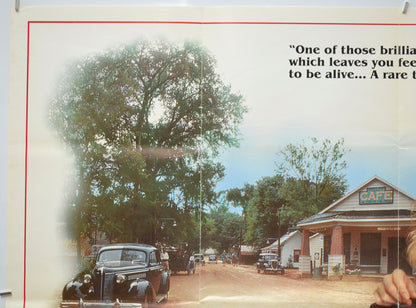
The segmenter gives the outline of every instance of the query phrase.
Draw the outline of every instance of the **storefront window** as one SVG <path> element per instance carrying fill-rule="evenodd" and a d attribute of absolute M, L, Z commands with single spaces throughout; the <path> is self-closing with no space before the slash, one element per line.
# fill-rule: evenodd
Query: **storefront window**
<path fill-rule="evenodd" d="M 360 263 L 363 265 L 380 265 L 381 251 L 381 233 L 361 233 L 361 258 Z"/>

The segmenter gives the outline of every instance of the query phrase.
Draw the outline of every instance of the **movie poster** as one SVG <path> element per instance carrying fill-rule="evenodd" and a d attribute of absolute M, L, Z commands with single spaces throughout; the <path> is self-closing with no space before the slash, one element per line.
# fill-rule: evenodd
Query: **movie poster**
<path fill-rule="evenodd" d="M 12 11 L 8 159 L 7 254 L 7 288 L 13 292 L 7 299 L 6 307 L 70 307 L 72 303 L 105 303 L 110 307 L 135 307 L 159 301 L 167 307 L 368 307 L 374 302 L 373 293 L 380 278 L 398 266 L 411 274 L 412 269 L 406 260 L 406 238 L 414 223 L 412 213 L 416 192 L 415 136 L 416 22 L 415 12 L 381 8 L 173 7 L 38 7 L 24 7 L 18 12 Z M 169 268 L 161 266 L 164 252 L 169 253 Z"/>

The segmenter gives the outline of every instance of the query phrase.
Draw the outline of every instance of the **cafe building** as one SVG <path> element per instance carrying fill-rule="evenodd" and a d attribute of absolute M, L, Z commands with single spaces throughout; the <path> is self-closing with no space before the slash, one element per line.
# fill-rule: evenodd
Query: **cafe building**
<path fill-rule="evenodd" d="M 391 273 L 395 268 L 400 267 L 408 273 L 412 273 L 412 269 L 406 260 L 406 239 L 408 234 L 416 225 L 414 214 L 415 198 L 402 190 L 377 176 L 375 176 L 317 214 L 298 222 L 298 226 L 302 231 L 302 240 L 299 261 L 300 276 L 311 273 L 312 262 L 318 262 L 327 272 L 329 277 L 335 275 L 341 275 L 345 273 L 346 268 L 359 268 L 361 273 L 378 273 L 382 274 Z M 312 260 L 310 252 L 310 237 L 316 234 L 323 237 L 323 245 L 322 256 L 317 260 Z"/>

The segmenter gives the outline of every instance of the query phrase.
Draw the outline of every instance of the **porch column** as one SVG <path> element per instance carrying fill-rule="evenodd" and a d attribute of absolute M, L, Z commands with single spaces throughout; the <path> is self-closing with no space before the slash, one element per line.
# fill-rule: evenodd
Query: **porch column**
<path fill-rule="evenodd" d="M 309 244 L 309 231 L 304 229 L 303 229 L 301 246 L 301 250 L 299 258 L 299 273 L 301 277 L 305 275 L 311 275 L 311 260 Z"/>
<path fill-rule="evenodd" d="M 333 228 L 332 232 L 331 245 L 330 254 L 328 257 L 328 277 L 332 277 L 337 276 L 341 277 L 345 272 L 345 259 L 343 243 L 343 230 L 341 225 L 338 225 Z"/>
<path fill-rule="evenodd" d="M 308 230 L 303 229 L 302 237 L 301 250 L 300 255 L 309 256 L 310 256 L 310 252 L 309 239 L 310 234 Z"/>

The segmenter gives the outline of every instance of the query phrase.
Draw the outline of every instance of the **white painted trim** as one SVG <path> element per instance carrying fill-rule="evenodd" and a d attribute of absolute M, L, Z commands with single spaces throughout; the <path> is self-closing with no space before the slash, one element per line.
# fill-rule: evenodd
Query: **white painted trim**
<path fill-rule="evenodd" d="M 408 222 L 410 226 L 411 225 L 415 224 L 416 218 L 406 218 L 402 219 L 398 218 L 396 219 L 387 219 L 336 219 L 330 219 L 322 220 L 314 222 L 301 224 L 298 224 L 298 226 L 307 226 L 324 224 L 331 223 L 341 223 L 339 222 L 347 223 L 351 223 L 351 225 L 357 225 L 357 223 L 363 223 L 368 222 L 377 224 L 377 226 L 383 226 L 379 224 L 382 223 L 388 223 L 386 222 L 394 223 L 395 227 L 399 223 L 403 223 Z"/>
<path fill-rule="evenodd" d="M 388 186 L 392 187 L 394 191 L 396 191 L 401 194 L 404 195 L 415 202 L 416 198 L 405 192 L 400 189 L 394 185 L 376 175 L 375 176 L 363 184 L 359 186 L 347 194 L 330 205 L 318 213 L 321 214 L 325 213 L 328 211 L 332 208 L 339 204 L 352 195 L 372 182 L 376 180 L 382 182 Z"/>

